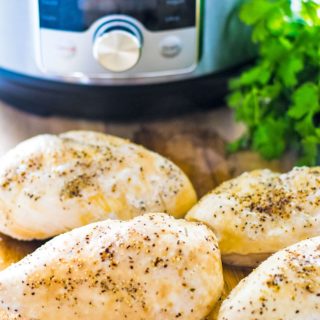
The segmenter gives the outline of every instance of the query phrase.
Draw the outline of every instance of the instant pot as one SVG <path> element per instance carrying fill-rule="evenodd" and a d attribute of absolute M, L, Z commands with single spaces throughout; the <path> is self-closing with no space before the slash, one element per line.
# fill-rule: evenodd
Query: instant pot
<path fill-rule="evenodd" d="M 200 108 L 212 107 L 226 91 L 226 81 L 237 67 L 249 60 L 253 52 L 249 31 L 238 21 L 238 8 L 242 1 L 235 0 L 0 0 L 0 98 L 20 108 L 43 115 L 56 114 L 90 117 L 132 117 L 140 115 L 165 115 Z"/>

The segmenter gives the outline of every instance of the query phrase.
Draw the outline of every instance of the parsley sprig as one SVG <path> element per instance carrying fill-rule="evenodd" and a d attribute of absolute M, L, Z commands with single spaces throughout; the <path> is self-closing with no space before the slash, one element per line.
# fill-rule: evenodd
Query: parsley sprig
<path fill-rule="evenodd" d="M 246 133 L 238 140 L 229 145 L 230 152 L 246 148 L 251 148 L 260 153 L 265 159 L 272 159 L 281 157 L 285 151 L 292 148 L 299 154 L 299 165 L 316 165 L 320 159 L 320 14 L 320 0 L 247 0 L 240 11 L 240 19 L 246 24 L 252 26 L 252 40 L 257 44 L 259 56 L 254 66 L 244 72 L 237 78 L 230 81 L 231 93 L 228 98 L 228 105 L 235 110 L 236 119 L 245 123 L 247 127 Z"/>

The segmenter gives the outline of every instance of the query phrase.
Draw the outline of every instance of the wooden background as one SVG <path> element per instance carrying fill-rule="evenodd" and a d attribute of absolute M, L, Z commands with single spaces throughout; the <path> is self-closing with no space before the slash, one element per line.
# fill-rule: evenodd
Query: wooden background
<path fill-rule="evenodd" d="M 266 162 L 252 152 L 242 152 L 228 157 L 225 153 L 225 146 L 226 142 L 236 138 L 243 132 L 244 128 L 240 125 L 235 123 L 231 112 L 226 108 L 220 108 L 208 112 L 188 115 L 173 119 L 155 121 L 128 123 L 121 123 L 75 120 L 54 117 L 48 118 L 42 118 L 14 110 L 0 100 L 0 156 L 21 141 L 32 136 L 43 133 L 59 133 L 69 130 L 79 129 L 100 131 L 128 138 L 135 142 L 143 145 L 169 158 L 177 164 L 187 173 L 194 184 L 199 196 L 201 196 L 212 189 L 223 181 L 238 175 L 244 171 L 266 167 L 276 170 L 285 171 L 292 166 L 292 159 L 287 157 L 281 161 Z M 24 244 L 2 237 L 2 262 L 0 259 L 0 269 L 15 261 L 34 249 L 39 243 Z M 232 268 L 225 266 L 224 270 L 225 278 L 225 295 L 251 270 Z M 17 248 L 16 252 L 11 251 L 13 247 Z M 216 318 L 212 314 L 211 319 Z"/>

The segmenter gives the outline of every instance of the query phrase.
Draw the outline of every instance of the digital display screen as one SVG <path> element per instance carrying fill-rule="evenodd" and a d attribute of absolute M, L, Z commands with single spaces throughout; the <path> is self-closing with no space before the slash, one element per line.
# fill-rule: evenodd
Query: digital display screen
<path fill-rule="evenodd" d="M 195 26 L 196 20 L 196 4 L 197 0 L 39 0 L 40 16 L 40 23 L 41 27 L 46 28 L 80 32 L 88 29 L 94 22 L 103 17 L 114 14 L 120 14 L 129 16 L 134 18 L 141 22 L 147 29 L 154 31 L 166 30 L 190 27 Z"/>

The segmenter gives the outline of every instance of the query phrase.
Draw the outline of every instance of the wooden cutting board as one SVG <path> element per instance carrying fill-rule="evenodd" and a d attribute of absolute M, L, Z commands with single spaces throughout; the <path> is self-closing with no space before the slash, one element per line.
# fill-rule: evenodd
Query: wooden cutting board
<path fill-rule="evenodd" d="M 224 181 L 240 174 L 245 171 L 261 168 L 269 168 L 274 170 L 285 171 L 289 170 L 293 164 L 293 157 L 289 155 L 278 161 L 267 162 L 261 159 L 258 155 L 251 152 L 242 152 L 232 155 L 227 155 L 225 151 L 225 144 L 243 133 L 243 127 L 234 122 L 232 113 L 226 108 L 221 108 L 210 112 L 194 114 L 172 119 L 153 121 L 140 121 L 128 123 L 98 122 L 57 118 L 41 118 L 17 111 L 0 102 L 0 156 L 19 142 L 25 139 L 41 133 L 59 133 L 64 131 L 81 129 L 86 130 L 95 130 L 117 135 L 134 141 L 169 158 L 183 169 L 191 179 L 200 197 Z M 252 270 L 224 266 L 225 284 L 225 296 L 244 277 Z M 13 242 L 3 237 L 5 247 L 7 242 L 18 248 L 16 253 L 0 265 L 0 269 L 28 252 L 32 251 L 38 244 L 36 243 L 28 245 Z M 215 319 L 214 313 L 209 320 Z"/>

